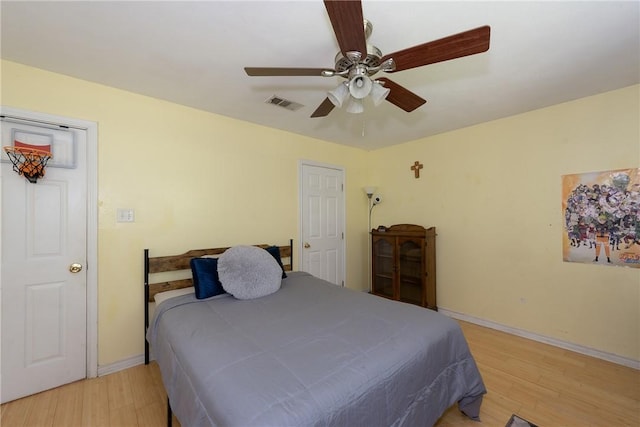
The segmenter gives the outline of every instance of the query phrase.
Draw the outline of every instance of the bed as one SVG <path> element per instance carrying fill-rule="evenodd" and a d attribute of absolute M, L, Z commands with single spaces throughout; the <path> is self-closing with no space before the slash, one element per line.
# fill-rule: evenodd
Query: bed
<path fill-rule="evenodd" d="M 454 320 L 428 309 L 340 287 L 300 271 L 292 271 L 292 245 L 277 246 L 282 274 L 277 290 L 260 297 L 243 298 L 224 293 L 202 299 L 192 290 L 193 278 L 155 282 L 152 278 L 168 271 L 189 270 L 191 259 L 220 256 L 218 268 L 222 279 L 223 258 L 232 253 L 225 248 L 191 251 L 177 256 L 152 258 L 145 249 L 145 360 L 148 364 L 150 345 L 159 367 L 168 398 L 168 422 L 172 411 L 184 426 L 432 426 L 453 403 L 471 419 L 478 419 L 485 386 L 459 326 Z M 148 302 L 160 299 L 150 320 Z"/>

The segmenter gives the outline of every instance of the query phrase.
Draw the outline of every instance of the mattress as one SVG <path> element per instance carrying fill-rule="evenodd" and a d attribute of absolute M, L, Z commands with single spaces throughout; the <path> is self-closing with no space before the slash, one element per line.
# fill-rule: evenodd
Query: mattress
<path fill-rule="evenodd" d="M 160 292 L 154 295 L 154 302 L 158 305 L 167 300 L 173 298 L 184 295 L 190 294 L 194 294 L 194 286 L 162 292 Z"/>
<path fill-rule="evenodd" d="M 159 304 L 147 335 L 160 370 L 173 412 L 184 426 L 430 426 L 454 403 L 471 418 L 478 418 L 485 386 L 459 326 L 454 320 L 431 310 L 339 287 L 302 272 L 291 272 L 282 282 L 280 290 L 265 297 L 249 300 L 238 300 L 226 294 L 198 301 L 192 293 L 171 298 Z"/>

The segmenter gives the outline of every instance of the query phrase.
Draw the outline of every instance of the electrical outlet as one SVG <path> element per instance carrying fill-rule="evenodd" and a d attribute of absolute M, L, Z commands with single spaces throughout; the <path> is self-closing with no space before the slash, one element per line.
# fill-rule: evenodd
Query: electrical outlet
<path fill-rule="evenodd" d="M 134 215 L 134 211 L 133 209 L 125 208 L 118 208 L 117 211 L 117 222 L 134 222 L 135 220 Z"/>

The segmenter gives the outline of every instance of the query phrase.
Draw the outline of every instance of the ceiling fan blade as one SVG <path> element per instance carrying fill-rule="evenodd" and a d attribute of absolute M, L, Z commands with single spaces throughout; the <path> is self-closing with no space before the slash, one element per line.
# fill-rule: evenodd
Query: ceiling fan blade
<path fill-rule="evenodd" d="M 449 60 L 484 52 L 489 49 L 490 35 L 490 26 L 485 26 L 460 33 L 389 54 L 384 56 L 381 60 L 382 62 L 392 57 L 395 64 L 395 68 L 392 72 L 400 71 Z"/>
<path fill-rule="evenodd" d="M 345 0 L 324 0 L 325 7 L 333 27 L 334 32 L 342 53 L 346 58 L 346 53 L 350 51 L 356 51 L 361 53 L 364 59 L 367 55 L 366 38 L 365 36 L 364 23 L 361 1 Z"/>
<path fill-rule="evenodd" d="M 250 76 L 323 76 L 323 72 L 326 71 L 333 73 L 334 70 L 323 68 L 289 68 L 267 67 L 245 67 L 245 72 Z"/>
<path fill-rule="evenodd" d="M 386 100 L 407 112 L 411 112 L 426 103 L 426 100 L 398 84 L 386 78 L 378 78 L 377 80 L 384 82 L 384 87 L 391 90 L 386 98 Z"/>
<path fill-rule="evenodd" d="M 326 116 L 332 111 L 335 106 L 334 105 L 329 99 L 330 98 L 325 98 L 325 99 L 320 105 L 313 113 L 310 118 L 322 117 Z"/>

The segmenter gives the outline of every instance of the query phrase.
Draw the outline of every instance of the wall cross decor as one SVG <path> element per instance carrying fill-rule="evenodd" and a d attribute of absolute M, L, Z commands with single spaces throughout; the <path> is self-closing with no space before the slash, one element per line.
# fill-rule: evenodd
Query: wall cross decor
<path fill-rule="evenodd" d="M 420 177 L 420 169 L 424 168 L 423 167 L 423 164 L 420 164 L 419 161 L 415 161 L 413 166 L 411 166 L 410 170 L 414 171 L 414 175 L 416 179 Z"/>

